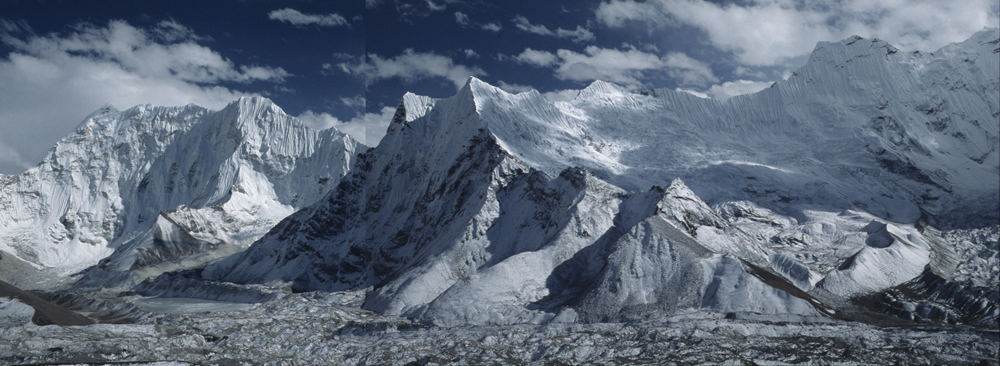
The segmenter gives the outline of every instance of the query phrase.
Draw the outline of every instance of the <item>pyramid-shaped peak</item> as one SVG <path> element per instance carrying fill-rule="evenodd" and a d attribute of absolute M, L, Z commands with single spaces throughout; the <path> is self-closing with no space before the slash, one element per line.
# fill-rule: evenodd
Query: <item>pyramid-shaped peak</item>
<path fill-rule="evenodd" d="M 459 93 L 460 93 L 464 90 L 469 92 L 476 98 L 494 98 L 499 97 L 503 98 L 515 95 L 506 91 L 499 87 L 493 85 L 474 76 L 470 76 Z"/>
<path fill-rule="evenodd" d="M 223 110 L 235 112 L 241 115 L 262 115 L 268 113 L 283 114 L 281 115 L 287 114 L 270 99 L 262 96 L 252 95 L 250 96 L 242 96 L 227 105 Z"/>
<path fill-rule="evenodd" d="M 699 212 L 699 216 L 714 216 L 714 214 L 709 206 L 696 194 L 679 178 L 675 178 L 667 188 L 658 206 L 661 212 L 666 212 L 671 213 L 676 216 L 684 216 L 683 212 Z"/>
<path fill-rule="evenodd" d="M 599 91 L 620 91 L 623 89 L 616 84 L 609 82 L 601 80 L 595 80 L 589 84 L 584 90 Z"/>
<path fill-rule="evenodd" d="M 121 113 L 117 108 L 110 104 L 105 104 L 85 117 L 76 127 L 76 129 L 80 129 L 94 124 L 98 120 L 104 120 L 107 118 L 101 118 Z"/>
<path fill-rule="evenodd" d="M 487 90 L 492 89 L 496 87 L 474 76 L 469 76 L 464 86 L 473 89 L 479 89 L 483 88 Z"/>
<path fill-rule="evenodd" d="M 410 122 L 425 115 L 434 105 L 436 101 L 435 99 L 427 96 L 419 95 L 410 92 L 406 92 L 403 97 L 399 107 L 400 109 L 397 110 L 397 116 L 394 116 L 393 122 Z"/>
<path fill-rule="evenodd" d="M 668 196 L 690 196 L 697 197 L 691 189 L 685 184 L 681 178 L 674 178 L 671 182 L 667 189 L 665 194 Z"/>
<path fill-rule="evenodd" d="M 610 96 L 626 94 L 626 90 L 616 84 L 600 80 L 595 80 L 577 94 L 582 97 L 605 96 Z"/>
<path fill-rule="evenodd" d="M 465 83 L 453 97 L 449 98 L 449 104 L 454 103 L 455 106 L 473 106 L 478 113 L 481 102 L 485 99 L 492 98 L 500 93 L 507 94 L 507 93 L 498 88 L 487 83 L 471 75 Z"/>

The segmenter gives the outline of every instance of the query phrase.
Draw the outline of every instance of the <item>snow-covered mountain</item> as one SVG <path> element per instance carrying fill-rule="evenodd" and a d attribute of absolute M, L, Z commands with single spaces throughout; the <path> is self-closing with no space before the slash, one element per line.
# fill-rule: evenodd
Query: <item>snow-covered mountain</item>
<path fill-rule="evenodd" d="M 367 309 L 425 319 L 440 324 L 513 323 L 552 320 L 642 318 L 689 308 L 770 313 L 835 314 L 848 308 L 845 300 L 900 287 L 929 272 L 949 280 L 968 271 L 975 259 L 935 228 L 996 232 L 1000 133 L 1000 33 L 992 28 L 933 53 L 903 53 L 885 42 L 856 37 L 817 46 L 808 63 L 791 77 L 757 93 L 717 102 L 666 89 L 632 93 L 606 82 L 594 82 L 571 100 L 552 102 L 536 91 L 511 94 L 472 77 L 454 97 L 437 100 L 405 94 L 386 136 L 377 147 L 361 155 L 354 168 L 327 197 L 285 219 L 249 249 L 204 268 L 201 278 L 242 283 L 289 281 L 298 290 L 374 288 L 364 304 Z M 990 286 L 997 273 L 981 274 L 966 286 Z M 997 319 L 996 299 L 984 299 L 979 310 Z M 982 241 L 960 245 L 989 248 Z"/>
<path fill-rule="evenodd" d="M 4 273 L 23 286 L 37 287 L 45 276 L 32 278 L 26 274 L 40 272 L 55 275 L 55 281 L 89 266 L 80 285 L 108 286 L 126 283 L 167 270 L 200 264 L 245 248 L 286 216 L 326 195 L 348 170 L 356 150 L 363 146 L 334 129 L 317 131 L 292 118 L 266 98 L 255 97 L 240 98 L 217 112 L 196 106 L 170 107 L 138 106 L 121 112 L 107 106 L 86 118 L 73 133 L 59 141 L 38 166 L 18 175 L 0 176 L 0 248 L 6 264 L 17 262 L 26 270 L 16 273 Z"/>

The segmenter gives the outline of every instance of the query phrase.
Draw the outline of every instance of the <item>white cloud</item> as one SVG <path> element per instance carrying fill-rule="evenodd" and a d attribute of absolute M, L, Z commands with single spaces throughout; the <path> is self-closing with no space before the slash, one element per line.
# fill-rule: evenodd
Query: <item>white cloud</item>
<path fill-rule="evenodd" d="M 709 95 L 703 92 L 699 92 L 694 90 L 681 88 L 677 88 L 675 89 L 678 93 L 679 92 L 687 93 L 700 98 L 705 99 L 709 99 L 710 97 Z"/>
<path fill-rule="evenodd" d="M 350 24 L 347 19 L 337 13 L 323 14 L 307 14 L 291 8 L 285 8 L 272 11 L 268 15 L 270 19 L 289 23 L 295 25 L 314 25 L 331 27 L 336 26 L 349 26 Z"/>
<path fill-rule="evenodd" d="M 429 10 L 432 11 L 441 11 L 446 9 L 448 7 L 444 4 L 437 4 L 435 3 L 431 0 L 425 0 Z"/>
<path fill-rule="evenodd" d="M 673 52 L 661 57 L 655 54 L 641 51 L 633 47 L 623 50 L 603 48 L 595 46 L 587 46 L 582 53 L 565 49 L 559 49 L 554 53 L 527 48 L 517 56 L 499 55 L 500 60 L 510 59 L 518 62 L 540 67 L 555 67 L 555 77 L 564 80 L 583 81 L 602 80 L 618 83 L 630 87 L 638 87 L 642 85 L 640 79 L 653 74 L 663 74 L 677 80 L 681 85 L 706 86 L 719 81 L 709 66 L 680 52 Z"/>
<path fill-rule="evenodd" d="M 463 51 L 464 55 L 468 58 L 477 58 L 480 56 L 479 55 L 475 50 L 471 49 L 464 49 Z"/>
<path fill-rule="evenodd" d="M 0 171 L 14 172 L 24 167 L 26 161 L 36 162 L 55 141 L 65 135 L 87 115 L 107 103 L 121 109 L 138 104 L 179 105 L 194 103 L 211 108 L 219 108 L 246 92 L 213 85 L 218 82 L 247 82 L 258 81 L 279 82 L 290 74 L 282 69 L 258 65 L 236 65 L 215 51 L 194 42 L 196 36 L 171 25 L 173 32 L 165 36 L 161 26 L 145 29 L 136 28 L 123 21 L 112 21 L 105 27 L 86 25 L 77 26 L 72 34 L 22 35 L 0 32 L 0 39 L 13 50 L 0 61 L 0 129 L 0 146 L 15 150 L 18 154 L 0 153 Z M 186 34 L 187 39 L 176 39 Z"/>
<path fill-rule="evenodd" d="M 0 32 L 7 33 L 28 32 L 32 31 L 30 25 L 24 20 L 18 20 L 14 21 L 0 18 Z"/>
<path fill-rule="evenodd" d="M 545 36 L 569 39 L 575 42 L 583 42 L 591 40 L 595 38 L 592 32 L 578 25 L 575 29 L 571 30 L 560 28 L 553 30 L 544 25 L 538 24 L 532 24 L 525 16 L 517 15 L 513 19 L 516 28 L 526 32 Z"/>
<path fill-rule="evenodd" d="M 3 141 L 0 141 L 0 172 L 16 173 L 27 169 L 31 167 L 31 163 L 22 157 L 21 153 L 15 148 L 5 145 Z"/>
<path fill-rule="evenodd" d="M 338 100 L 344 105 L 351 108 L 358 109 L 364 109 L 366 105 L 366 99 L 364 95 L 359 94 L 352 97 L 342 97 Z"/>
<path fill-rule="evenodd" d="M 397 78 L 406 81 L 412 81 L 425 78 L 438 77 L 446 79 L 454 83 L 457 88 L 463 85 L 469 76 L 486 75 L 486 71 L 474 66 L 467 66 L 455 63 L 452 58 L 431 52 L 416 52 L 411 49 L 406 49 L 399 55 L 389 58 L 384 58 L 375 54 L 369 55 L 369 61 L 352 65 L 343 63 L 338 65 L 343 71 L 363 77 L 369 83 L 379 80 Z"/>
<path fill-rule="evenodd" d="M 531 86 L 523 85 L 524 84 L 509 83 L 502 80 L 497 81 L 497 86 L 506 91 L 510 93 L 519 93 L 534 90 Z"/>
<path fill-rule="evenodd" d="M 409 1 L 393 0 L 393 4 L 398 16 L 398 19 L 404 22 L 412 24 L 422 21 L 421 18 L 425 18 L 435 13 L 446 11 L 450 5 L 458 4 L 463 2 L 463 0 L 431 0 L 417 1 L 407 0 Z M 366 8 L 371 9 L 375 7 L 383 1 L 379 0 L 366 0 Z"/>
<path fill-rule="evenodd" d="M 707 92 L 708 95 L 715 99 L 724 100 L 735 96 L 755 93 L 771 86 L 772 82 L 755 81 L 745 80 L 738 80 L 734 81 L 729 81 L 724 83 L 711 86 Z"/>
<path fill-rule="evenodd" d="M 458 11 L 457 10 L 454 14 L 455 19 L 456 23 L 463 27 L 469 25 L 470 21 L 468 15 L 462 12 Z"/>
<path fill-rule="evenodd" d="M 557 62 L 558 59 L 556 55 L 550 52 L 546 51 L 535 50 L 530 48 L 527 48 L 523 51 L 519 55 L 512 57 L 519 62 L 542 67 L 546 67 L 552 65 Z"/>
<path fill-rule="evenodd" d="M 742 80 L 730 81 L 719 84 L 713 85 L 704 92 L 686 88 L 675 88 L 676 91 L 690 94 L 700 98 L 709 99 L 725 100 L 735 96 L 756 93 L 771 86 L 774 82 L 767 82 L 746 80 Z"/>
<path fill-rule="evenodd" d="M 543 93 L 542 94 L 546 99 L 552 102 L 569 101 L 575 98 L 579 94 L 580 90 L 578 89 L 564 89 L 562 90 L 555 90 Z"/>
<path fill-rule="evenodd" d="M 709 66 L 680 52 L 671 52 L 662 59 L 669 75 L 674 78 L 680 80 L 681 84 L 688 85 L 700 85 L 718 81 Z"/>
<path fill-rule="evenodd" d="M 200 37 L 194 33 L 191 29 L 171 19 L 158 22 L 152 29 L 152 32 L 161 40 L 167 42 L 174 42 L 186 40 L 202 40 L 206 38 Z"/>
<path fill-rule="evenodd" d="M 324 129 L 333 127 L 368 146 L 376 146 L 385 134 L 395 112 L 396 108 L 387 106 L 382 108 L 378 113 L 365 113 L 357 116 L 348 121 L 342 121 L 328 113 L 316 113 L 310 110 L 304 112 L 297 117 L 305 123 L 310 126 L 317 129 Z"/>
<path fill-rule="evenodd" d="M 1000 5 L 992 0 L 971 0 L 958 2 L 950 0 L 894 0 L 880 1 L 852 0 L 819 4 L 795 0 L 762 0 L 738 4 L 720 5 L 702 0 L 652 0 L 644 3 L 632 0 L 612 0 L 601 3 L 595 14 L 600 23 L 610 27 L 622 27 L 630 20 L 660 25 L 687 24 L 705 32 L 714 47 L 731 52 L 744 64 L 758 66 L 776 65 L 809 53 L 818 41 L 832 41 L 845 38 L 853 34 L 884 39 L 905 50 L 917 49 L 931 51 L 949 43 L 961 41 L 985 27 L 994 26 L 999 22 Z"/>
<path fill-rule="evenodd" d="M 594 46 L 588 46 L 583 53 L 579 53 L 564 49 L 557 50 L 560 61 L 556 71 L 557 78 L 568 80 L 582 81 L 601 80 L 614 82 L 633 87 L 642 85 L 638 79 L 644 71 L 655 70 L 662 70 L 665 65 L 663 61 L 656 55 L 636 50 L 629 50 L 623 51 L 612 49 L 607 49 Z"/>
<path fill-rule="evenodd" d="M 743 66 L 736 66 L 733 70 L 733 74 L 737 76 L 749 77 L 754 78 L 763 79 L 766 77 L 763 71 Z"/>
<path fill-rule="evenodd" d="M 666 22 L 668 19 L 664 17 L 658 4 L 654 1 L 642 2 L 638 2 L 631 0 L 612 0 L 610 1 L 601 3 L 595 13 L 597 20 L 603 24 L 612 27 L 620 27 L 625 25 L 626 21 Z"/>
<path fill-rule="evenodd" d="M 481 26 L 482 29 L 488 31 L 494 32 L 498 32 L 502 30 L 502 26 L 500 24 L 496 23 L 486 23 Z"/>
<path fill-rule="evenodd" d="M 76 32 L 65 37 L 50 36 L 46 37 L 32 37 L 26 40 L 12 37 L 4 37 L 4 41 L 16 51 L 10 55 L 21 54 L 37 57 L 52 58 L 88 59 L 115 63 L 140 75 L 178 79 L 198 83 L 212 83 L 222 81 L 247 82 L 256 81 L 280 81 L 291 75 L 281 68 L 245 65 L 237 67 L 230 61 L 213 50 L 198 44 L 189 39 L 181 42 L 169 41 L 158 37 L 158 33 L 135 28 L 124 21 L 112 21 L 105 29 L 86 25 L 78 27 Z"/>

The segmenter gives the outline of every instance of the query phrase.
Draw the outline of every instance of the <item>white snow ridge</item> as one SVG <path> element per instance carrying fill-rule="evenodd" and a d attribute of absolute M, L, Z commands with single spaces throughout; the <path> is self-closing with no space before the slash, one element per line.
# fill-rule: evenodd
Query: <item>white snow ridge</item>
<path fill-rule="evenodd" d="M 925 226 L 996 225 L 998 197 L 998 100 L 996 31 L 987 31 L 933 54 L 904 54 L 882 41 L 855 38 L 818 45 L 808 64 L 788 80 L 755 94 L 716 102 L 665 89 L 633 94 L 606 82 L 595 82 L 570 101 L 552 103 L 533 91 L 511 94 L 472 77 L 454 97 L 434 102 L 407 94 L 384 141 L 361 156 L 354 170 L 325 198 L 285 220 L 248 250 L 204 268 L 204 279 L 245 283 L 291 281 L 294 290 L 347 290 L 374 287 L 363 308 L 449 325 L 539 322 L 551 319 L 601 321 L 658 317 L 688 308 L 765 313 L 817 314 L 852 297 L 878 293 L 918 278 L 926 269 L 947 277 L 952 270 L 937 262 Z"/>
<path fill-rule="evenodd" d="M 60 343 L 59 352 L 33 352 L 1 362 L 63 362 L 99 349 L 121 362 L 141 360 L 211 363 L 259 361 L 350 364 L 639 364 L 662 363 L 807 364 L 813 360 L 870 363 L 971 364 L 997 362 L 1000 293 L 1000 30 L 988 29 L 933 53 L 905 53 L 882 41 L 857 37 L 817 45 L 807 64 L 787 79 L 757 93 L 719 101 L 665 89 L 635 92 L 598 80 L 569 100 L 551 101 L 535 90 L 512 94 L 473 77 L 451 98 L 435 99 L 405 93 L 381 143 L 368 149 L 335 130 L 312 131 L 263 98 L 243 98 L 216 112 L 193 106 L 171 108 L 142 106 L 123 111 L 103 110 L 87 118 L 74 134 L 60 141 L 39 166 L 17 176 L 0 176 L 0 253 L 5 261 L 48 275 L 34 281 L 0 270 L 0 278 L 20 286 L 58 288 L 47 300 L 90 315 L 136 323 L 79 327 L 85 345 L 65 344 L 63 328 L 26 325 L 24 304 L 14 303 L 2 339 L 25 338 L 36 344 Z M 186 298 L 168 303 L 205 305 L 192 298 L 257 304 L 236 306 L 210 302 L 219 312 L 147 311 L 132 305 L 142 295 Z M 15 341 L 0 341 L 0 354 L 16 349 Z"/>
<path fill-rule="evenodd" d="M 38 166 L 18 175 L 0 177 L 0 251 L 13 260 L 21 260 L 38 269 L 66 276 L 87 267 L 83 281 L 88 285 L 103 286 L 127 283 L 192 261 L 202 263 L 248 246 L 282 218 L 315 201 L 333 187 L 347 171 L 359 144 L 336 130 L 315 131 L 295 120 L 266 98 L 241 98 L 218 112 L 196 106 L 170 107 L 138 106 L 121 112 L 107 106 L 86 118 L 71 135 L 59 141 Z M 12 279 L 32 288 L 46 285 L 26 276 Z"/>

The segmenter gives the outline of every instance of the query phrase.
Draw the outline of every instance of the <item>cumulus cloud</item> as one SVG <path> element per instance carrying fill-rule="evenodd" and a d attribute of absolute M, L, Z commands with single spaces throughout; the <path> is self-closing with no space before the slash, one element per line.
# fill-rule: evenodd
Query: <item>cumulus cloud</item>
<path fill-rule="evenodd" d="M 703 0 L 652 0 L 645 2 L 630 0 L 610 0 L 600 4 L 595 14 L 599 23 L 611 27 L 621 27 L 632 21 L 662 26 L 689 25 L 704 32 L 714 47 L 733 53 L 739 61 L 747 65 L 762 66 L 776 65 L 809 53 L 817 42 L 843 39 L 853 34 L 884 39 L 903 49 L 934 50 L 948 43 L 961 41 L 982 28 L 997 25 L 1000 6 L 993 0 L 973 0 L 957 2 L 949 0 L 887 1 L 871 1 L 853 0 L 820 4 L 796 0 L 764 0 L 724 5 L 717 4 Z"/>
<path fill-rule="evenodd" d="M 659 56 L 636 50 L 625 50 L 607 49 L 588 45 L 582 53 L 564 49 L 557 50 L 557 54 L 560 59 L 556 72 L 556 76 L 561 79 L 578 81 L 601 80 L 609 81 L 631 86 L 641 85 L 640 78 L 641 73 L 652 70 L 663 70 L 664 62 Z"/>
<path fill-rule="evenodd" d="M 558 61 L 558 57 L 554 54 L 547 51 L 536 50 L 529 48 L 527 48 L 518 55 L 513 57 L 516 61 L 523 63 L 542 67 L 546 67 L 554 64 Z"/>
<path fill-rule="evenodd" d="M 479 55 L 475 50 L 471 49 L 465 49 L 464 48 L 463 53 L 467 58 L 477 58 L 480 56 Z"/>
<path fill-rule="evenodd" d="M 364 109 L 366 106 L 366 99 L 364 95 L 357 95 L 350 97 L 342 97 L 338 99 L 344 105 L 350 108 L 355 109 Z"/>
<path fill-rule="evenodd" d="M 470 22 L 469 17 L 468 15 L 462 12 L 458 11 L 454 12 L 454 17 L 457 24 L 464 27 L 464 26 L 468 26 Z"/>
<path fill-rule="evenodd" d="M 583 42 L 593 40 L 595 37 L 593 33 L 587 29 L 579 26 L 572 30 L 561 28 L 553 30 L 544 25 L 538 24 L 533 24 L 524 16 L 518 15 L 513 18 L 515 27 L 523 31 L 539 35 L 560 38 L 569 39 L 575 42 Z"/>
<path fill-rule="evenodd" d="M 357 116 L 347 121 L 343 121 L 325 112 L 319 113 L 308 110 L 297 116 L 301 121 L 314 128 L 319 129 L 324 129 L 333 127 L 368 146 L 376 146 L 384 136 L 390 122 L 395 112 L 395 108 L 386 106 L 382 108 L 378 113 L 365 113 Z"/>
<path fill-rule="evenodd" d="M 270 19 L 288 23 L 299 26 L 312 25 L 331 27 L 340 26 L 349 26 L 350 24 L 346 18 L 337 13 L 323 14 L 307 14 L 291 8 L 285 8 L 272 11 L 268 15 Z"/>
<path fill-rule="evenodd" d="M 356 64 L 341 63 L 338 67 L 347 72 L 362 77 L 369 83 L 380 80 L 397 78 L 406 81 L 413 81 L 426 78 L 443 78 L 452 82 L 457 88 L 463 85 L 469 76 L 477 76 L 486 75 L 486 71 L 474 66 L 468 66 L 456 63 L 449 57 L 431 52 L 417 52 L 412 49 L 406 49 L 399 55 L 389 58 L 385 58 L 375 54 L 368 55 L 368 61 Z"/>
<path fill-rule="evenodd" d="M 617 83 L 632 87 L 640 87 L 644 77 L 656 74 L 662 74 L 677 80 L 679 84 L 705 87 L 719 81 L 708 65 L 680 52 L 672 52 L 662 56 L 632 48 L 628 48 L 624 50 L 587 46 L 582 53 L 565 49 L 559 49 L 554 53 L 527 48 L 521 53 L 515 56 L 501 55 L 500 59 L 510 59 L 518 62 L 540 67 L 555 67 L 555 77 L 563 80 L 582 81 L 603 80 Z"/>
<path fill-rule="evenodd" d="M 481 25 L 481 29 L 488 31 L 494 32 L 498 32 L 502 30 L 502 26 L 500 24 L 496 23 L 488 23 Z"/>
<path fill-rule="evenodd" d="M 246 92 L 214 85 L 219 82 L 280 82 L 291 74 L 282 69 L 260 65 L 238 65 L 211 49 L 196 43 L 197 37 L 187 28 L 175 23 L 162 23 L 148 29 L 140 29 L 122 21 L 111 21 L 106 26 L 80 25 L 70 34 L 35 35 L 22 29 L 16 32 L 0 31 L 0 38 L 12 51 L 0 60 L 0 128 L 0 150 L 15 150 L 20 154 L 0 153 L 0 171 L 16 172 L 37 161 L 55 141 L 65 135 L 87 115 L 106 103 L 121 109 L 137 104 L 180 105 L 194 103 L 211 108 L 219 108 Z"/>
<path fill-rule="evenodd" d="M 644 21 L 654 23 L 667 22 L 671 20 L 662 13 L 660 6 L 656 1 L 640 2 L 629 0 L 613 0 L 601 3 L 595 13 L 598 22 L 607 26 L 614 27 L 621 27 L 625 25 L 627 21 Z"/>
<path fill-rule="evenodd" d="M 697 60 L 696 60 L 681 52 L 671 52 L 661 59 L 666 67 L 668 74 L 675 79 L 679 80 L 681 84 L 688 85 L 701 85 L 707 83 L 718 81 L 709 66 Z"/>

